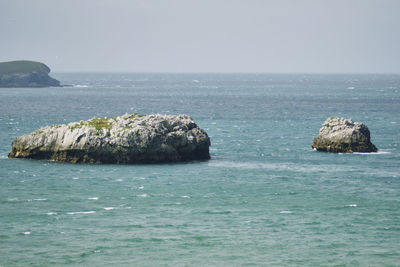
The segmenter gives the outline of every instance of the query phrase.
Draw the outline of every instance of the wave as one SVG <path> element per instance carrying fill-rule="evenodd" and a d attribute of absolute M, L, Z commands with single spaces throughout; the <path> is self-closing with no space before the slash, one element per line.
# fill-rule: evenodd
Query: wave
<path fill-rule="evenodd" d="M 285 211 L 281 211 L 278 213 L 283 214 L 292 214 L 292 212 L 291 211 L 287 211 L 283 210 Z"/>
<path fill-rule="evenodd" d="M 369 153 L 361 152 L 355 152 L 352 154 L 359 155 L 380 155 L 391 154 L 391 152 L 387 151 L 378 151 L 376 152 L 367 152 Z"/>
<path fill-rule="evenodd" d="M 97 212 L 95 211 L 84 211 L 80 212 L 70 212 L 66 213 L 69 215 L 82 214 L 93 214 Z"/>
<path fill-rule="evenodd" d="M 107 210 L 112 210 L 116 208 L 114 207 L 105 207 L 102 209 Z"/>
<path fill-rule="evenodd" d="M 73 87 L 80 88 L 87 88 L 90 86 L 88 85 L 81 85 L 77 84 L 79 85 L 73 85 Z"/>

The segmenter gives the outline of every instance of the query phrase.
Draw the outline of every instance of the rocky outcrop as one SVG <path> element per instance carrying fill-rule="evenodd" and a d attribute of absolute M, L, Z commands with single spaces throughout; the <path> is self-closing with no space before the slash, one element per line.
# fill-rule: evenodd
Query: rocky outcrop
<path fill-rule="evenodd" d="M 323 123 L 318 135 L 313 141 L 312 148 L 322 151 L 340 153 L 367 152 L 376 152 L 377 148 L 370 142 L 370 132 L 368 128 L 365 124 L 358 122 L 354 122 L 350 119 L 332 117 L 329 118 Z"/>
<path fill-rule="evenodd" d="M 51 69 L 44 64 L 39 62 L 29 61 L 13 61 L 9 62 L 0 62 L 0 87 L 5 87 L 9 88 L 14 87 L 56 87 L 60 86 L 60 82 L 57 80 L 52 78 L 48 75 Z"/>
<path fill-rule="evenodd" d="M 41 159 L 77 163 L 150 163 L 171 162 L 210 159 L 209 150 L 210 140 L 206 132 L 198 127 L 190 117 L 185 115 L 166 115 L 154 114 L 150 115 L 127 114 L 111 118 L 94 118 L 88 121 L 83 121 L 60 125 L 47 126 L 29 134 L 16 138 L 12 143 L 12 150 L 9 155 L 10 158 L 24 158 Z"/>

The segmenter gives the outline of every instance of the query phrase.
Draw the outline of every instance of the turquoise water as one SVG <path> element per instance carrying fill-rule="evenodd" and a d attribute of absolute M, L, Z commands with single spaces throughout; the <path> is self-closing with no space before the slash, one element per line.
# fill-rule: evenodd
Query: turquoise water
<path fill-rule="evenodd" d="M 400 266 L 400 75 L 278 75 L 256 74 L 122 74 L 58 73 L 53 76 L 72 87 L 0 89 L 0 266 L 110 266 L 260 266 Z M 89 119 L 95 116 L 116 116 L 127 112 L 179 114 L 188 114 L 211 136 L 211 161 L 179 164 L 145 165 L 97 165 L 71 164 L 6 158 L 13 138 L 35 130 L 41 126 Z M 312 151 L 311 144 L 323 121 L 329 116 L 338 116 L 364 122 L 369 126 L 373 143 L 381 150 L 374 154 L 330 154 Z"/>

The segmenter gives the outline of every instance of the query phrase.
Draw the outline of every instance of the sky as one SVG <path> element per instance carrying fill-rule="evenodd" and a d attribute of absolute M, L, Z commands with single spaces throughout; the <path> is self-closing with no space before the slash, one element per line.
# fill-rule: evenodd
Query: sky
<path fill-rule="evenodd" d="M 0 0 L 0 62 L 23 59 L 39 61 L 46 64 L 55 72 L 247 72 L 270 73 L 400 73 L 400 0 L 168 0 Z"/>

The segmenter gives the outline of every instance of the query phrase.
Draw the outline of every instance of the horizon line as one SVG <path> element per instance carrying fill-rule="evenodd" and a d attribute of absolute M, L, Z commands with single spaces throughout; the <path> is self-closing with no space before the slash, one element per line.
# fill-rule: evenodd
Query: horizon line
<path fill-rule="evenodd" d="M 110 73 L 115 74 L 119 73 L 130 74 L 186 74 L 251 74 L 284 75 L 400 75 L 400 72 L 214 72 L 200 71 L 196 72 L 192 71 L 51 71 L 51 73 L 88 73 L 97 74 Z"/>

